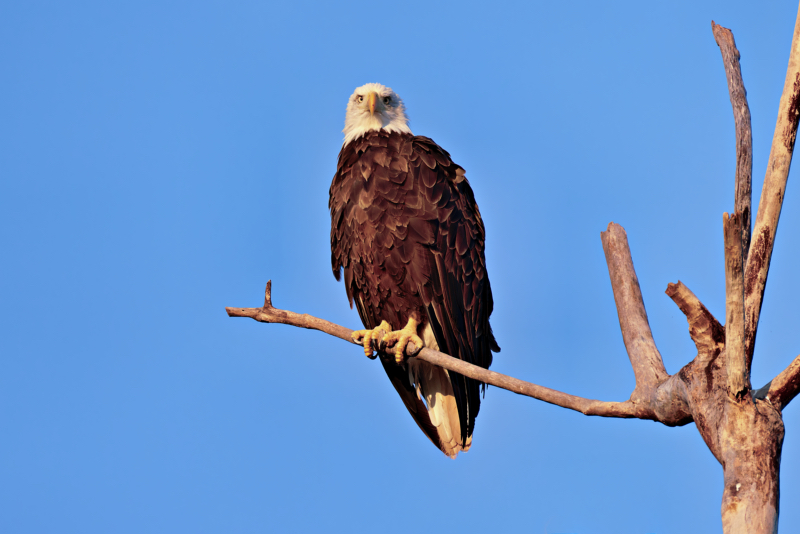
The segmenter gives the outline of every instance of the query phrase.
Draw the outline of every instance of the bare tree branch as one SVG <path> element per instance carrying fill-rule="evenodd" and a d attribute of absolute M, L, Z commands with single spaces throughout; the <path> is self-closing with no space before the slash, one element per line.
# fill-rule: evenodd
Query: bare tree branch
<path fill-rule="evenodd" d="M 720 362 L 725 346 L 725 330 L 713 315 L 681 281 L 676 284 L 669 283 L 666 292 L 686 316 L 690 334 L 698 350 L 697 357 L 685 366 L 674 376 L 679 377 L 682 388 L 676 391 L 684 395 L 682 399 L 699 432 L 716 458 L 721 461 L 721 453 L 719 425 L 724 413 L 725 401 L 720 401 L 718 393 L 719 385 L 725 383 L 724 367 Z M 728 398 L 726 386 L 724 397 Z M 673 381 L 672 377 L 665 385 Z"/>
<path fill-rule="evenodd" d="M 734 396 L 740 397 L 750 389 L 750 371 L 744 351 L 744 295 L 743 278 L 742 217 L 739 212 L 729 216 L 726 212 L 723 217 L 726 285 L 726 309 L 725 348 L 728 392 Z"/>
<path fill-rule="evenodd" d="M 670 376 L 666 371 L 652 336 L 633 264 L 625 230 L 620 226 L 610 222 L 607 230 L 601 234 L 624 341 L 636 378 L 636 386 L 628 402 L 605 402 L 567 394 L 479 367 L 429 348 L 418 349 L 412 342 L 406 348 L 406 357 L 414 357 L 491 385 L 589 415 L 656 420 L 670 426 L 684 425 L 692 421 L 683 376 Z M 312 316 L 274 308 L 271 303 L 271 280 L 266 287 L 264 306 L 260 308 L 225 308 L 230 317 L 249 317 L 264 323 L 279 323 L 319 330 L 352 343 L 352 330 Z M 699 351 L 702 356 L 716 348 L 721 328 L 713 317 L 685 286 L 680 284 L 675 288 L 686 302 L 692 302 L 697 309 L 695 320 L 690 319 L 690 324 L 705 322 L 705 329 L 713 334 L 707 350 Z"/>
<path fill-rule="evenodd" d="M 706 365 L 723 350 L 725 341 L 725 332 L 723 327 L 713 315 L 685 285 L 680 281 L 676 284 L 670 283 L 667 288 L 666 293 L 678 306 L 687 317 L 690 335 L 698 350 L 697 364 Z"/>
<path fill-rule="evenodd" d="M 751 148 L 744 146 L 739 115 L 746 103 L 743 86 L 738 87 L 740 71 L 732 59 L 738 56 L 731 33 L 711 23 L 723 56 L 737 125 L 737 182 L 736 213 L 731 218 L 725 217 L 726 302 L 725 358 L 712 358 L 702 373 L 686 373 L 692 411 L 698 429 L 711 450 L 723 466 L 724 484 L 721 512 L 723 529 L 726 534 L 773 534 L 777 532 L 779 496 L 779 470 L 784 431 L 780 408 L 798 390 L 795 382 L 798 372 L 791 366 L 770 384 L 767 395 L 769 402 L 757 399 L 749 391 L 749 372 L 752 362 L 758 324 L 775 236 L 797 132 L 800 102 L 800 12 L 798 12 L 787 74 L 750 250 L 743 247 L 744 229 L 740 219 L 746 208 L 741 205 L 742 166 Z M 747 257 L 744 267 L 744 319 L 742 313 L 741 262 L 745 253 Z M 702 387 L 691 387 L 692 382 Z"/>
<path fill-rule="evenodd" d="M 712 30 L 722 55 L 735 122 L 737 162 L 735 184 L 735 204 L 734 211 L 742 214 L 742 247 L 746 257 L 750 245 L 751 234 L 752 172 L 752 138 L 750 113 L 740 67 L 740 54 L 735 44 L 733 33 L 728 29 L 718 25 L 712 21 Z"/>
<path fill-rule="evenodd" d="M 415 356 L 420 359 L 466 376 L 503 389 L 588 415 L 608 417 L 654 419 L 653 413 L 629 400 L 622 402 L 610 402 L 588 399 L 568 394 L 485 369 L 452 357 L 438 351 L 424 348 Z M 412 348 L 407 350 L 412 353 Z"/>
<path fill-rule="evenodd" d="M 613 290 L 623 338 L 636 378 L 636 388 L 631 396 L 632 400 L 640 400 L 644 396 L 649 397 L 654 394 L 657 387 L 669 377 L 660 354 L 653 339 L 638 280 L 634 269 L 625 229 L 612 222 L 601 236 Z M 653 402 L 655 398 L 649 398 L 649 402 Z"/>
<path fill-rule="evenodd" d="M 800 391 L 800 355 L 790 363 L 788 367 L 772 380 L 769 386 L 769 390 L 766 397 L 778 410 L 782 410 Z"/>
<path fill-rule="evenodd" d="M 787 182 L 796 137 L 800 110 L 800 10 L 796 21 L 783 93 L 781 97 L 775 131 L 754 229 L 752 242 L 748 256 L 745 271 L 745 352 L 749 367 L 752 361 L 758 324 L 777 227 Z"/>
<path fill-rule="evenodd" d="M 406 348 L 407 357 L 414 357 L 491 385 L 589 415 L 609 417 L 653 419 L 652 411 L 647 410 L 631 401 L 617 402 L 605 402 L 571 395 L 482 368 L 432 349 L 424 348 L 418 352 L 412 341 Z M 249 317 L 257 321 L 267 323 L 277 323 L 318 330 L 352 343 L 351 335 L 353 331 L 344 327 L 313 316 L 274 308 L 271 299 L 271 280 L 266 286 L 264 307 L 258 308 L 240 308 L 226 307 L 229 317 Z"/>

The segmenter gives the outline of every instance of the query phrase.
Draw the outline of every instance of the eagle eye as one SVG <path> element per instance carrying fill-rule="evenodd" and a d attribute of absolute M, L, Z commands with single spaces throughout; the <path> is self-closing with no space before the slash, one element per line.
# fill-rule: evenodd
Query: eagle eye
<path fill-rule="evenodd" d="M 384 104 L 388 105 L 391 101 L 391 97 L 387 96 L 388 97 L 384 97 L 383 100 Z"/>

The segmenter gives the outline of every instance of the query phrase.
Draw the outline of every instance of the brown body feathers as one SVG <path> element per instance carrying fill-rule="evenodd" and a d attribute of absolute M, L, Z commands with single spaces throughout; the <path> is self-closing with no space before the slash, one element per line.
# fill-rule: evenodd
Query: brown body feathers
<path fill-rule="evenodd" d="M 332 268 L 338 281 L 343 270 L 346 290 L 352 308 L 354 302 L 365 327 L 372 329 L 384 319 L 396 330 L 405 326 L 412 313 L 423 320 L 420 332 L 427 346 L 488 369 L 492 361 L 492 352 L 500 352 L 488 321 L 494 305 L 484 257 L 485 229 L 471 189 L 462 168 L 452 162 L 448 153 L 428 138 L 404 133 L 372 130 L 345 145 L 340 152 L 337 170 L 330 189 Z M 400 365 L 381 359 L 385 370 L 418 425 L 444 453 L 454 458 L 459 451 L 468 449 L 480 403 L 480 383 L 412 358 Z"/>

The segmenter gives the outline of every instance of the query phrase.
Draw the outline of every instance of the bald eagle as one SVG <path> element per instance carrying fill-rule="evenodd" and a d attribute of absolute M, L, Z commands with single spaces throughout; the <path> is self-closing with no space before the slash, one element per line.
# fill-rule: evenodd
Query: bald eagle
<path fill-rule="evenodd" d="M 380 358 L 385 371 L 416 423 L 437 447 L 451 458 L 469 449 L 480 404 L 480 389 L 486 385 L 415 358 L 403 358 L 409 340 L 487 369 L 492 362 L 492 352 L 500 352 L 489 323 L 493 301 L 484 255 L 485 229 L 464 169 L 452 162 L 449 154 L 429 138 L 412 135 L 402 100 L 389 88 L 372 82 L 356 89 L 348 101 L 343 143 L 330 191 L 332 269 L 337 281 L 344 272 L 344 282 L 351 309 L 354 303 L 366 330 L 355 331 L 354 340 L 362 344 L 368 358 L 381 346 L 394 346 L 394 358 Z"/>

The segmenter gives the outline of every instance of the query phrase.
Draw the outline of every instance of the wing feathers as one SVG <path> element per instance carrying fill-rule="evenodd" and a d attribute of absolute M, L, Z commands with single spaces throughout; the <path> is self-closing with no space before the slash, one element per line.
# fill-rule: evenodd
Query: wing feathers
<path fill-rule="evenodd" d="M 489 323 L 493 305 L 490 286 L 485 268 L 483 223 L 463 169 L 451 161 L 449 154 L 428 138 L 374 130 L 343 146 L 330 192 L 332 267 L 336 277 L 344 269 L 344 281 L 351 304 L 355 303 L 364 326 L 372 329 L 385 319 L 395 328 L 402 328 L 412 314 L 419 315 L 428 326 L 428 336 L 442 351 L 487 369 L 492 360 L 492 351 L 499 351 Z M 480 383 L 434 366 L 403 369 L 391 362 L 383 364 L 386 372 L 412 416 L 429 438 L 451 457 L 468 447 L 480 403 Z"/>

